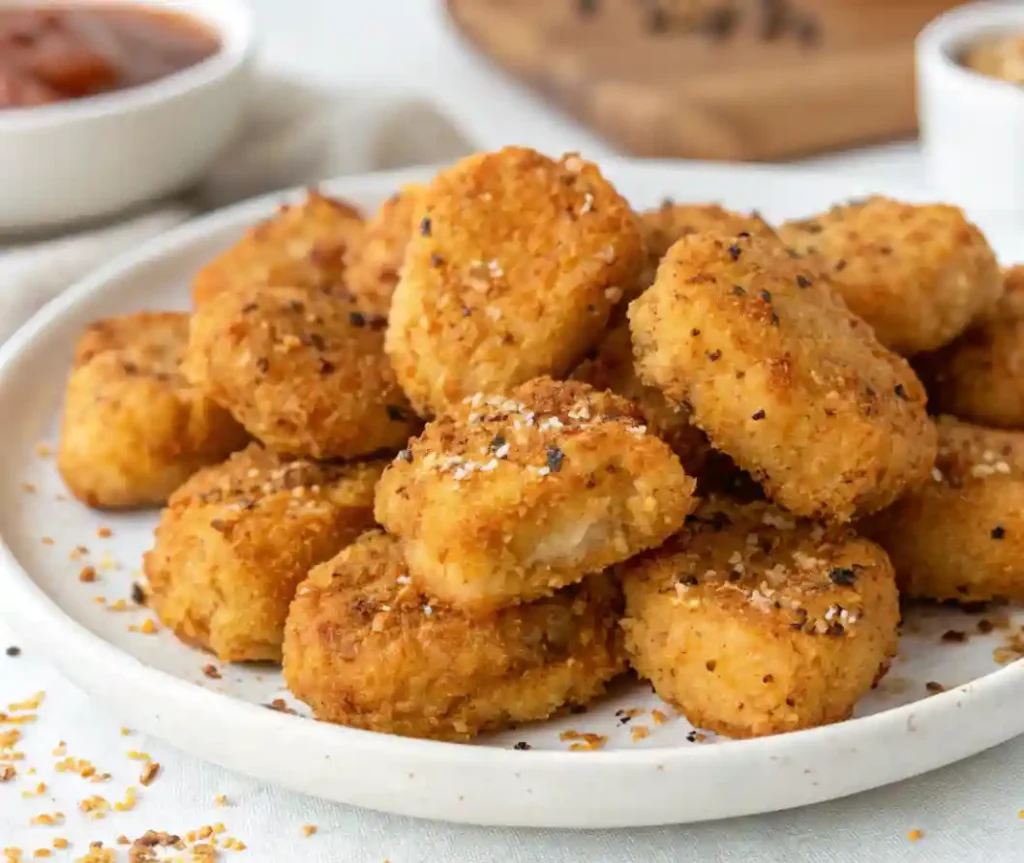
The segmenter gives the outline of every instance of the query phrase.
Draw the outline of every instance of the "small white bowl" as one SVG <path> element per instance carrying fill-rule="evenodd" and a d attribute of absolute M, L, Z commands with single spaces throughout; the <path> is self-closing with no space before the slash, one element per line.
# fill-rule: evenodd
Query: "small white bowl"
<path fill-rule="evenodd" d="M 984 219 L 1024 221 L 1024 87 L 982 75 L 963 66 L 959 59 L 964 49 L 983 37 L 1011 32 L 1024 33 L 1024 2 L 1014 1 L 974 3 L 942 15 L 927 26 L 917 38 L 918 109 L 923 153 L 932 191 L 945 200 L 959 205 Z"/>
<path fill-rule="evenodd" d="M 212 58 L 155 82 L 117 92 L 45 106 L 0 111 L 0 231 L 8 232 L 51 227 L 106 216 L 186 188 L 200 177 L 236 133 L 246 104 L 254 47 L 251 18 L 244 0 L 115 0 L 120 5 L 160 7 L 187 14 L 211 26 L 220 38 L 221 48 Z M 0 0 L 0 6 L 41 6 L 40 0 Z M 86 5 L 95 0 L 69 0 L 69 4 Z"/>

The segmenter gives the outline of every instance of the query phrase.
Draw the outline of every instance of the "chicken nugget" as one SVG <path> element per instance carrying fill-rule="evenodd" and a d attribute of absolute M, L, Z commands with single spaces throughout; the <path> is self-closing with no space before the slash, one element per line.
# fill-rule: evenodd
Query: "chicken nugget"
<path fill-rule="evenodd" d="M 882 508 L 927 479 L 935 458 L 936 433 L 925 412 L 925 391 L 906 361 L 880 346 L 868 325 L 847 310 L 825 277 L 778 246 L 752 237 L 731 238 L 707 234 L 683 237 L 664 258 L 654 285 L 630 305 L 629 316 L 638 373 L 643 382 L 660 388 L 670 400 L 691 406 L 694 422 L 706 432 L 712 443 L 760 481 L 772 499 L 798 515 L 844 521 Z"/>
<path fill-rule="evenodd" d="M 638 276 L 644 258 L 637 219 L 627 203 L 593 165 L 572 154 L 555 161 L 529 149 L 510 147 L 495 153 L 477 154 L 438 174 L 420 199 L 415 227 L 391 306 L 386 346 L 403 389 L 419 412 L 439 414 L 475 392 L 500 393 L 537 376 L 566 376 L 601 337 L 613 306 Z"/>
<path fill-rule="evenodd" d="M 139 313 L 96 321 L 85 330 L 76 346 L 74 364 L 65 395 L 57 464 L 65 482 L 75 496 L 92 507 L 117 509 L 162 505 L 171 492 L 199 468 L 219 462 L 244 445 L 249 437 L 228 412 L 212 402 L 182 377 L 180 366 L 188 338 L 189 316 L 177 313 Z"/>
<path fill-rule="evenodd" d="M 733 737 L 755 737 L 818 726 L 847 719 L 857 701 L 887 669 L 896 652 L 900 612 L 893 567 L 882 549 L 845 528 L 798 520 L 767 503 L 740 504 L 713 498 L 702 505 L 679 534 L 662 547 L 620 567 L 626 599 L 625 636 L 630 662 L 640 675 L 650 680 L 659 696 L 679 708 L 693 725 Z"/>
<path fill-rule="evenodd" d="M 311 567 L 333 556 L 374 524 L 372 510 L 374 487 L 386 462 L 325 464 L 279 456 L 254 443 L 222 464 L 203 469 L 172 495 L 157 527 L 155 546 L 144 556 L 144 568 L 151 590 L 148 602 L 164 624 L 185 642 L 211 651 L 224 661 L 280 661 L 285 619 L 297 585 L 305 578 Z"/>
<path fill-rule="evenodd" d="M 905 356 L 936 349 L 954 340 L 973 320 L 989 312 L 1002 293 L 1002 278 L 996 258 L 982 233 L 955 207 L 944 205 L 914 205 L 876 196 L 861 202 L 842 205 L 815 217 L 783 224 L 778 231 L 782 240 L 829 276 L 850 309 L 871 324 L 880 342 Z"/>
<path fill-rule="evenodd" d="M 383 348 L 383 320 L 361 312 L 353 297 L 306 288 L 281 286 L 243 289 L 223 293 L 200 306 L 193 319 L 184 372 L 214 401 L 226 407 L 247 430 L 273 450 L 318 458 L 355 458 L 381 451 L 397 451 L 421 426 L 399 387 Z"/>
<path fill-rule="evenodd" d="M 858 528 L 885 548 L 894 563 L 902 595 L 906 597 L 976 603 L 1000 598 L 1024 602 L 1024 432 L 998 430 L 972 425 L 947 416 L 938 418 L 939 454 L 930 484 L 900 499 L 895 505 L 860 524 Z"/>
<path fill-rule="evenodd" d="M 302 203 L 282 205 L 275 215 L 249 229 L 240 240 L 206 265 L 195 276 L 192 286 L 193 305 L 197 308 L 221 292 L 259 286 L 277 285 L 299 286 L 333 290 L 343 285 L 349 251 L 359 240 L 364 226 L 360 212 L 349 204 L 310 190 Z"/>
<path fill-rule="evenodd" d="M 547 598 L 478 620 L 429 598 L 410 582 L 399 541 L 380 531 L 367 533 L 333 559 L 315 568 L 300 586 L 289 613 L 284 646 L 284 670 L 287 687 L 300 700 L 310 705 L 318 719 L 385 733 L 417 737 L 461 740 L 515 723 L 545 719 L 565 705 L 583 705 L 602 693 L 606 682 L 626 669 L 617 620 L 621 611 L 621 593 L 614 579 L 601 573 Z"/>
<path fill-rule="evenodd" d="M 975 325 L 953 343 L 934 353 L 915 358 L 915 364 L 928 390 L 930 408 L 937 413 L 948 413 L 980 424 L 1003 428 L 1024 428 L 1024 266 L 1018 266 L 1006 272 L 1006 292 L 988 318 Z"/>
<path fill-rule="evenodd" d="M 658 265 L 671 246 L 681 238 L 692 234 L 709 232 L 732 236 L 736 236 L 744 232 L 770 240 L 777 239 L 774 229 L 758 213 L 744 214 L 728 210 L 717 204 L 677 204 L 667 198 L 660 207 L 640 213 L 639 217 L 647 259 L 644 274 L 639 282 L 640 292 L 653 284 Z"/>
<path fill-rule="evenodd" d="M 408 185 L 385 202 L 377 213 L 367 221 L 361 238 L 352 250 L 346 276 L 346 285 L 367 312 L 386 318 L 389 312 L 392 296 L 396 287 L 408 244 L 413 234 L 417 207 L 424 190 L 424 186 Z"/>
<path fill-rule="evenodd" d="M 473 396 L 451 414 L 432 422 L 384 472 L 374 506 L 378 521 L 403 540 L 410 573 L 426 594 L 477 615 L 539 598 L 660 543 L 677 530 L 693 505 L 694 480 L 686 475 L 677 457 L 663 441 L 648 433 L 636 408 L 626 400 L 580 383 L 537 379 L 515 389 L 507 396 Z"/>

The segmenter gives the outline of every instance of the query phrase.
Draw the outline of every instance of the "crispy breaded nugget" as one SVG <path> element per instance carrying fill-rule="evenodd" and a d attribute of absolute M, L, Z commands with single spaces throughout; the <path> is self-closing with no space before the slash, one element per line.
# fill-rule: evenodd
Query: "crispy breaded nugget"
<path fill-rule="evenodd" d="M 193 306 L 198 307 L 223 291 L 270 285 L 302 286 L 333 290 L 343 285 L 348 251 L 361 237 L 363 222 L 359 211 L 347 203 L 310 190 L 302 203 L 282 205 L 275 215 L 248 230 L 239 241 L 210 262 L 197 273 L 192 284 Z"/>
<path fill-rule="evenodd" d="M 253 435 L 274 450 L 318 458 L 354 458 L 385 450 L 397 451 L 420 424 L 399 387 L 383 349 L 383 320 L 361 312 L 351 297 L 298 287 L 265 287 L 229 291 L 203 304 L 194 315 L 184 372 L 211 398 L 228 409 Z"/>
<path fill-rule="evenodd" d="M 386 201 L 375 215 L 366 222 L 361 238 L 352 250 L 346 275 L 346 285 L 367 312 L 387 318 L 408 243 L 413 234 L 417 207 L 424 190 L 424 186 L 408 185 Z"/>
<path fill-rule="evenodd" d="M 935 430 L 925 413 L 925 392 L 908 364 L 878 344 L 869 326 L 848 311 L 831 290 L 827 279 L 774 244 L 751 238 L 730 238 L 708 234 L 683 237 L 664 258 L 654 285 L 629 307 L 630 324 L 640 379 L 663 390 L 671 400 L 692 406 L 693 418 L 715 445 L 761 481 L 772 498 L 795 514 L 841 521 L 884 508 L 908 489 L 925 482 L 935 457 Z"/>
<path fill-rule="evenodd" d="M 960 209 L 945 205 L 914 205 L 875 196 L 863 202 L 839 206 L 814 218 L 782 224 L 778 232 L 784 242 L 830 276 L 849 308 L 872 325 L 880 342 L 905 356 L 939 348 L 956 338 L 972 321 L 990 311 L 1002 292 L 1002 278 L 993 252 L 981 232 L 965 218 Z"/>
<path fill-rule="evenodd" d="M 717 204 L 677 204 L 667 199 L 660 207 L 640 213 L 639 217 L 647 259 L 644 274 L 639 283 L 641 292 L 653 283 L 658 265 L 671 246 L 685 235 L 710 232 L 731 236 L 736 236 L 744 232 L 767 239 L 777 239 L 774 229 L 757 213 L 744 214 L 728 210 Z"/>
<path fill-rule="evenodd" d="M 420 200 L 416 227 L 392 302 L 386 346 L 403 389 L 420 412 L 437 414 L 475 392 L 499 393 L 539 375 L 566 375 L 602 335 L 611 309 L 637 277 L 644 257 L 637 219 L 625 201 L 591 163 L 569 154 L 556 162 L 530 149 L 510 147 L 498 152 L 474 155 L 436 176 Z"/>
<path fill-rule="evenodd" d="M 616 582 L 603 573 L 547 598 L 478 620 L 428 598 L 409 582 L 399 541 L 381 531 L 367 533 L 333 559 L 315 568 L 299 588 L 289 613 L 284 648 L 284 670 L 287 686 L 296 697 L 310 705 L 318 719 L 381 732 L 418 737 L 465 740 L 485 731 L 525 721 L 546 719 L 562 706 L 584 704 L 603 692 L 605 683 L 626 668 L 617 624 L 622 599 Z"/>
<path fill-rule="evenodd" d="M 953 343 L 935 353 L 915 358 L 915 367 L 919 369 L 929 393 L 929 406 L 935 412 L 952 414 L 967 420 L 1001 428 L 1024 428 L 1024 266 L 1018 266 L 1006 272 L 1006 292 L 988 318 L 974 326 Z"/>
<path fill-rule="evenodd" d="M 633 402 L 639 409 L 645 420 L 649 431 L 668 443 L 680 458 L 686 472 L 692 476 L 698 475 L 712 451 L 705 435 L 689 421 L 690 412 L 680 404 L 669 402 L 659 389 L 644 385 L 636 375 L 628 324 L 624 323 L 610 330 L 591 358 L 583 361 L 572 374 L 572 378 L 589 384 L 599 390 L 608 390 Z"/>
<path fill-rule="evenodd" d="M 652 682 L 658 695 L 679 708 L 694 725 L 733 737 L 754 737 L 818 726 L 848 718 L 856 702 L 885 671 L 896 652 L 900 606 L 892 567 L 883 549 L 842 527 L 828 527 L 798 520 L 767 503 L 737 504 L 714 498 L 704 503 L 679 534 L 662 547 L 620 567 L 626 597 L 625 642 L 633 667 Z"/>
<path fill-rule="evenodd" d="M 145 555 L 144 566 L 151 590 L 149 604 L 182 641 L 210 650 L 224 661 L 279 661 L 287 611 L 297 585 L 314 565 L 329 558 L 373 525 L 372 506 L 374 487 L 384 466 L 383 461 L 339 465 L 287 459 L 254 443 L 224 463 L 200 471 L 173 494 L 157 525 L 155 547 Z"/>
<path fill-rule="evenodd" d="M 377 520 L 404 541 L 410 573 L 427 594 L 477 615 L 538 598 L 660 543 L 677 529 L 692 506 L 694 483 L 666 444 L 647 432 L 635 407 L 621 398 L 577 382 L 562 383 L 540 378 L 514 389 L 508 396 L 473 396 L 452 413 L 435 420 L 386 470 L 379 487 L 375 507 Z"/>
<path fill-rule="evenodd" d="M 163 504 L 174 489 L 199 468 L 221 461 L 231 452 L 244 446 L 249 437 L 230 415 L 190 385 L 179 372 L 188 336 L 188 315 L 176 313 L 139 313 L 96 321 L 85 330 L 76 346 L 74 367 L 66 389 L 58 456 L 58 468 L 73 494 L 88 505 L 100 508 L 129 508 Z"/>
<path fill-rule="evenodd" d="M 1024 432 L 996 430 L 968 424 L 947 416 L 938 418 L 939 454 L 931 483 L 861 524 L 858 528 L 885 548 L 895 565 L 902 596 L 969 603 L 1000 598 L 1024 601 Z"/>

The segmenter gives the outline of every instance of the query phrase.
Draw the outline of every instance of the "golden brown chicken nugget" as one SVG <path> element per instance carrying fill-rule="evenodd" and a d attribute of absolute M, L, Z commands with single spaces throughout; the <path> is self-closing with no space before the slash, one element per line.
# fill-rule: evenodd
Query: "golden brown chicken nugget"
<path fill-rule="evenodd" d="M 914 205 L 874 196 L 862 202 L 842 205 L 815 217 L 783 224 L 779 230 L 780 238 L 812 264 L 827 273 L 850 309 L 871 324 L 880 342 L 897 352 L 907 356 L 941 347 L 956 338 L 973 320 L 988 313 L 1002 294 L 1002 279 L 996 259 L 983 234 L 955 207 L 944 205 Z"/>
<path fill-rule="evenodd" d="M 367 221 L 361 238 L 352 250 L 345 283 L 366 311 L 386 318 L 389 312 L 392 296 L 397 285 L 407 246 L 413 234 L 417 206 L 424 191 L 424 186 L 408 185 L 385 202 L 374 216 Z"/>
<path fill-rule="evenodd" d="M 681 238 L 692 234 L 712 232 L 729 236 L 736 236 L 744 232 L 770 240 L 778 238 L 774 230 L 758 213 L 745 214 L 732 211 L 714 203 L 694 204 L 677 204 L 667 198 L 660 207 L 642 212 L 639 216 L 647 259 L 644 273 L 639 283 L 641 292 L 653 283 L 658 265 L 671 246 Z"/>
<path fill-rule="evenodd" d="M 693 504 L 694 483 L 666 444 L 648 432 L 635 406 L 621 398 L 577 382 L 562 383 L 540 378 L 514 389 L 508 396 L 473 396 L 453 413 L 432 422 L 386 470 L 378 490 L 375 509 L 378 521 L 403 540 L 410 573 L 427 594 L 477 615 L 536 599 L 660 543 L 679 528 Z"/>
<path fill-rule="evenodd" d="M 130 508 L 164 504 L 171 492 L 199 468 L 220 461 L 245 444 L 249 437 L 225 410 L 212 402 L 182 377 L 180 366 L 188 338 L 189 316 L 179 313 L 138 313 L 96 321 L 80 336 L 65 396 L 57 465 L 69 489 L 82 501 L 96 508 Z"/>
<path fill-rule="evenodd" d="M 189 378 L 215 401 L 225 407 L 256 437 L 273 450 L 318 458 L 355 458 L 381 451 L 397 451 L 421 425 L 401 391 L 383 349 L 384 321 L 362 312 L 351 296 L 298 287 L 261 287 L 227 292 L 201 305 L 193 319 L 185 371 Z"/>
<path fill-rule="evenodd" d="M 572 154 L 555 161 L 530 149 L 511 147 L 498 152 L 474 155 L 436 176 L 420 200 L 416 226 L 392 302 L 386 345 L 403 389 L 419 412 L 439 414 L 474 392 L 500 393 L 540 375 L 565 376 L 600 338 L 612 308 L 638 276 L 644 255 L 637 221 L 627 203 L 593 165 Z"/>
<path fill-rule="evenodd" d="M 358 210 L 346 202 L 310 190 L 303 202 L 282 205 L 275 215 L 249 229 L 240 240 L 206 265 L 195 276 L 192 286 L 193 305 L 197 308 L 222 292 L 260 286 L 276 285 L 299 286 L 333 290 L 343 286 L 349 250 L 359 241 L 363 228 L 362 217 Z"/>
<path fill-rule="evenodd" d="M 1006 272 L 1006 291 L 989 317 L 973 326 L 956 341 L 934 353 L 915 358 L 915 363 L 929 392 L 929 406 L 934 412 L 951 414 L 976 423 L 1003 428 L 1024 428 L 1024 266 L 1018 266 Z"/>
<path fill-rule="evenodd" d="M 843 720 L 886 669 L 896 653 L 899 618 L 898 596 L 892 566 L 882 549 L 845 528 L 798 520 L 767 503 L 738 504 L 713 498 L 702 505 L 681 532 L 660 549 L 634 559 L 620 568 L 626 597 L 626 647 L 633 667 L 653 684 L 658 695 L 681 710 L 693 725 L 734 737 L 754 737 L 797 730 Z"/>
<path fill-rule="evenodd" d="M 144 556 L 144 567 L 151 591 L 148 603 L 181 640 L 211 651 L 224 661 L 280 661 L 285 619 L 296 587 L 314 565 L 328 559 L 373 525 L 372 506 L 374 487 L 385 464 L 381 461 L 342 465 L 288 459 L 253 444 L 224 463 L 200 471 L 173 495 L 157 526 L 155 547 Z"/>
<path fill-rule="evenodd" d="M 284 648 L 285 680 L 292 694 L 312 707 L 318 719 L 375 731 L 417 737 L 461 740 L 515 723 L 545 719 L 565 705 L 583 705 L 602 693 L 606 682 L 626 669 L 617 622 L 622 607 L 619 586 L 606 574 L 595 575 L 548 598 L 479 619 L 429 598 L 410 582 L 399 541 L 381 531 L 367 533 L 333 559 L 315 568 L 299 588 L 289 613 Z"/>
<path fill-rule="evenodd" d="M 997 430 L 968 424 L 947 416 L 938 418 L 939 454 L 930 484 L 898 501 L 895 505 L 862 523 L 858 528 L 885 548 L 895 565 L 902 596 L 970 603 L 1000 598 L 1024 601 L 1024 432 Z"/>
<path fill-rule="evenodd" d="M 691 406 L 694 419 L 715 445 L 761 481 L 771 498 L 795 514 L 841 522 L 882 508 L 927 479 L 935 458 L 935 429 L 925 413 L 925 391 L 906 361 L 880 346 L 868 325 L 847 310 L 830 288 L 829 280 L 802 261 L 793 260 L 781 247 L 752 238 L 730 238 L 708 234 L 683 237 L 664 259 L 653 286 L 629 306 L 630 325 L 640 379 L 661 389 L 669 399 Z"/>

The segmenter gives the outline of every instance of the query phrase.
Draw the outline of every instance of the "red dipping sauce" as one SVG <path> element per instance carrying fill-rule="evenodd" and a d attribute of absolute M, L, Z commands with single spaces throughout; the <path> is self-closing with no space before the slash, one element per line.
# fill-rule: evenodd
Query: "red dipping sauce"
<path fill-rule="evenodd" d="M 217 33 L 201 22 L 185 14 L 141 6 L 91 5 L 0 8 L 0 109 L 23 108 L 89 97 L 150 83 L 195 65 L 216 54 L 222 47 Z"/>

